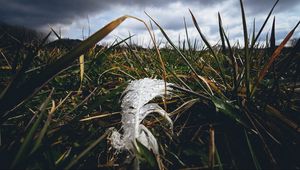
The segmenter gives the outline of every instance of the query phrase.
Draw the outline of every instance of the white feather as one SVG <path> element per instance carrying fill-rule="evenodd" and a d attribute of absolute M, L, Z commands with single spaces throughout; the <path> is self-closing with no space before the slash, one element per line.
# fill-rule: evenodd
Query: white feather
<path fill-rule="evenodd" d="M 133 144 L 137 138 L 138 140 L 150 150 L 151 150 L 156 154 L 158 154 L 158 145 L 156 140 L 154 136 L 148 128 L 141 124 L 144 118 L 151 113 L 155 112 L 158 113 L 166 119 L 170 124 L 173 128 L 173 123 L 169 116 L 167 112 L 161 108 L 158 104 L 154 103 L 147 103 L 157 97 L 163 97 L 165 93 L 165 85 L 163 80 L 145 78 L 145 79 L 138 80 L 132 81 L 124 91 L 122 95 L 123 96 L 121 105 L 122 111 L 122 126 L 123 132 L 122 136 L 118 131 L 113 131 L 111 137 L 111 142 L 113 147 L 118 150 L 127 150 L 133 153 L 134 148 Z M 167 83 L 167 91 L 171 90 L 170 86 L 169 88 L 170 83 Z M 168 96 L 171 93 L 167 92 Z"/>

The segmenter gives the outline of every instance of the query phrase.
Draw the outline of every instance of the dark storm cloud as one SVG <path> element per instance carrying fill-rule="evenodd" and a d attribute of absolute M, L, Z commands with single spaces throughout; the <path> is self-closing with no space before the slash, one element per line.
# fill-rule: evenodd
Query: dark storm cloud
<path fill-rule="evenodd" d="M 171 0 L 0 0 L 0 21 L 2 21 L 13 24 L 23 25 L 31 27 L 36 27 L 43 26 L 49 24 L 54 24 L 58 23 L 65 24 L 70 24 L 76 19 L 84 17 L 91 16 L 96 13 L 99 14 L 110 9 L 118 10 L 112 7 L 119 6 L 127 8 L 126 7 L 136 6 L 141 7 L 141 11 L 145 7 L 153 7 L 157 8 L 162 7 L 162 8 L 171 3 L 177 1 Z M 259 11 L 270 8 L 274 0 L 265 1 L 255 0 L 245 0 L 251 11 Z M 213 6 L 214 4 L 231 0 L 182 0 L 183 8 L 185 4 L 190 4 L 199 5 L 199 10 L 201 6 L 202 7 Z M 297 4 L 299 0 L 284 0 L 279 3 L 280 9 L 285 9 L 289 6 Z"/>
<path fill-rule="evenodd" d="M 87 16 L 92 15 L 96 13 L 100 13 L 109 9 L 116 5 L 127 7 L 133 6 L 146 7 L 163 7 L 175 1 L 169 0 L 0 0 L 0 20 L 8 23 L 28 26 L 33 27 L 44 26 L 42 25 L 59 23 L 66 24 L 70 24 L 74 19 Z M 198 3 L 210 5 L 220 1 L 216 0 L 203 0 L 196 3 Z M 192 3 L 197 2 L 194 0 L 186 0 L 185 3 Z"/>
<path fill-rule="evenodd" d="M 72 22 L 72 20 L 78 17 L 86 16 L 91 13 L 93 13 L 98 10 L 102 10 L 107 7 L 106 3 L 100 3 L 103 1 L 89 0 L 37 0 L 0 0 L 0 20 L 6 22 L 14 24 L 18 24 L 32 27 L 41 26 L 47 24 L 61 23 L 68 24 Z"/>

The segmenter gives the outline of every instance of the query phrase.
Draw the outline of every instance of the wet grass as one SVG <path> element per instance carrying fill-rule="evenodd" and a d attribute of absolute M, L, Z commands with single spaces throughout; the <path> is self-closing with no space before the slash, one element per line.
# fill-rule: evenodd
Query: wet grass
<path fill-rule="evenodd" d="M 150 116 L 143 123 L 156 135 L 160 148 L 160 158 L 153 159 L 151 153 L 146 150 L 140 155 L 144 162 L 142 167 L 152 167 L 154 159 L 161 169 L 296 169 L 300 167 L 298 159 L 300 132 L 299 125 L 300 121 L 299 84 L 299 40 L 294 47 L 283 48 L 291 38 L 300 23 L 295 23 L 295 27 L 287 31 L 287 35 L 279 46 L 275 46 L 276 24 L 274 18 L 270 39 L 266 39 L 266 45 L 261 46 L 258 40 L 268 22 L 276 3 L 269 13 L 259 31 L 248 37 L 247 24 L 242 1 L 241 2 L 241 19 L 244 35 L 244 47 L 232 46 L 223 28 L 222 17 L 219 13 L 219 29 L 221 44 L 213 45 L 208 42 L 191 10 L 191 18 L 205 47 L 197 47 L 196 43 L 192 44 L 187 31 L 185 40 L 175 46 L 168 34 L 155 19 L 150 18 L 154 24 L 162 33 L 170 46 L 162 49 L 154 48 L 140 48 L 129 43 L 131 38 L 116 41 L 110 45 L 103 47 L 95 44 L 126 19 L 133 17 L 127 16 L 121 17 L 105 26 L 89 38 L 72 48 L 66 48 L 46 45 L 50 34 L 56 35 L 54 30 L 36 44 L 23 44 L 18 41 L 18 47 L 1 47 L 0 85 L 1 89 L 0 104 L 1 127 L 0 132 L 1 168 L 54 169 L 66 169 L 75 168 L 79 169 L 96 168 L 108 169 L 129 168 L 132 162 L 124 162 L 125 153 L 116 155 L 109 143 L 109 127 L 120 127 L 120 107 L 119 98 L 129 81 L 147 77 L 163 79 L 177 85 L 174 89 L 175 98 L 164 101 L 156 101 L 166 108 L 174 122 L 174 133 L 168 132 L 167 127 L 155 125 L 165 123 Z M 149 33 L 153 31 L 148 27 Z"/>

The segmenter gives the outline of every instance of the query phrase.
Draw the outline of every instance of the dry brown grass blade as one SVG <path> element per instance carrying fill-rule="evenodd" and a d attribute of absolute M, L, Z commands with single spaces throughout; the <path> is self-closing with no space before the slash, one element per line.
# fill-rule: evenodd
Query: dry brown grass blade
<path fill-rule="evenodd" d="M 80 71 L 80 80 L 82 84 L 84 73 L 84 55 L 82 55 L 79 57 Z"/>
<path fill-rule="evenodd" d="M 210 125 L 209 133 L 210 137 L 209 142 L 209 169 L 214 169 L 214 164 L 215 160 L 214 155 L 215 157 L 215 136 L 214 127 L 213 129 L 212 125 Z"/>
<path fill-rule="evenodd" d="M 267 72 L 270 67 L 277 58 L 286 44 L 289 40 L 300 23 L 300 22 L 298 22 L 294 29 L 291 31 L 289 33 L 277 48 L 272 55 L 269 61 L 268 62 L 264 67 L 259 74 L 258 81 L 258 83 L 263 79 Z"/>
<path fill-rule="evenodd" d="M 268 113 L 272 114 L 272 116 L 274 116 L 284 123 L 288 126 L 290 127 L 299 133 L 300 133 L 300 128 L 298 124 L 293 121 L 289 119 L 283 114 L 279 111 L 273 107 L 269 105 L 267 105 L 266 108 L 265 112 L 266 111 Z"/>
<path fill-rule="evenodd" d="M 190 100 L 184 103 L 180 106 L 170 113 L 168 114 L 171 116 L 172 116 L 183 113 L 187 110 L 189 109 L 200 100 L 196 99 L 193 99 L 191 100 Z"/>
<path fill-rule="evenodd" d="M 296 25 L 288 34 L 281 43 L 276 49 L 273 53 L 269 60 L 264 66 L 262 70 L 260 72 L 257 81 L 252 90 L 251 96 L 253 95 L 255 91 L 257 86 L 259 85 L 261 81 L 266 75 L 269 69 L 274 62 L 279 56 L 284 47 L 290 39 L 298 26 L 300 24 L 300 20 Z"/>
<path fill-rule="evenodd" d="M 79 93 L 83 92 L 81 90 L 83 84 L 84 72 L 84 55 L 80 55 L 79 59 L 80 71 L 80 86 L 78 90 L 78 94 Z"/>
<path fill-rule="evenodd" d="M 166 78 L 167 76 L 165 64 L 162 58 L 158 47 L 156 43 L 155 35 L 153 29 L 153 27 L 151 27 L 151 30 L 148 26 L 143 20 L 139 19 L 136 19 L 142 22 L 146 27 L 151 37 L 151 39 L 153 42 L 154 47 L 158 56 L 162 69 L 162 77 L 164 81 L 164 86 L 165 88 L 164 93 L 164 97 L 163 102 L 164 100 L 164 107 L 166 111 L 167 109 L 166 101 L 167 95 L 167 85 Z M 145 13 L 146 15 L 150 17 L 146 12 Z"/>
<path fill-rule="evenodd" d="M 94 116 L 84 118 L 80 120 L 81 122 L 86 121 L 90 121 L 90 120 L 103 118 L 111 116 L 122 113 L 120 112 L 112 112 L 114 113 L 101 114 Z"/>

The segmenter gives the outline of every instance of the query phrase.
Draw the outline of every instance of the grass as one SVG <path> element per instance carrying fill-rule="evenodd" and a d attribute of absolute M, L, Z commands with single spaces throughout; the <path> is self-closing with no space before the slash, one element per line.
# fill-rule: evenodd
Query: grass
<path fill-rule="evenodd" d="M 129 81 L 146 77 L 159 78 L 175 84 L 174 91 L 176 95 L 173 99 L 164 101 L 156 100 L 159 104 L 164 105 L 174 122 L 174 133 L 162 129 L 164 122 L 149 117 L 143 122 L 156 136 L 160 146 L 160 154 L 158 158 L 142 146 L 141 157 L 144 161 L 142 167 L 155 166 L 162 169 L 296 169 L 300 167 L 297 154 L 300 150 L 299 137 L 300 110 L 299 95 L 299 39 L 294 47 L 284 48 L 300 24 L 295 22 L 295 27 L 291 29 L 279 46 L 275 46 L 275 17 L 272 27 L 270 40 L 266 39 L 267 44 L 262 46 L 258 40 L 269 20 L 278 1 L 274 4 L 258 32 L 253 31 L 251 38 L 248 37 L 248 29 L 243 4 L 241 0 L 241 14 L 244 36 L 244 48 L 232 46 L 223 26 L 221 14 L 218 15 L 221 45 L 211 45 L 205 36 L 191 10 L 191 19 L 205 47 L 197 47 L 196 40 L 192 46 L 184 20 L 187 38 L 179 40 L 179 46 L 175 46 L 168 34 L 155 19 L 149 17 L 162 33 L 170 47 L 158 49 L 156 44 L 151 48 L 139 48 L 131 44 L 131 37 L 121 40 L 117 39 L 113 44 L 104 47 L 95 45 L 126 19 L 135 17 L 123 16 L 113 21 L 72 49 L 60 47 L 47 47 L 47 40 L 51 33 L 58 35 L 53 30 L 36 44 L 17 42 L 19 48 L 13 52 L 8 48 L 1 48 L 0 107 L 1 124 L 0 131 L 1 168 L 52 169 L 76 169 L 99 168 L 105 169 L 130 168 L 131 162 L 125 162 L 126 152 L 116 155 L 109 143 L 109 127 L 120 127 L 120 110 L 119 98 Z M 147 27 L 153 41 L 156 42 L 155 37 L 152 33 L 152 27 Z"/>

